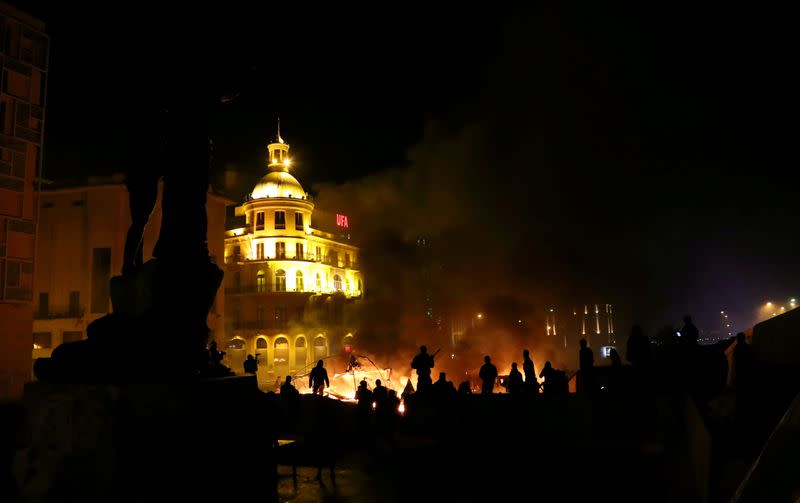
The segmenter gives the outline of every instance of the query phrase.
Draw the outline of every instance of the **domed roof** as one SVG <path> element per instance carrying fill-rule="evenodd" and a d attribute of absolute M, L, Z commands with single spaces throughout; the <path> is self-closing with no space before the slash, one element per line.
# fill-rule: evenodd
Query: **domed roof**
<path fill-rule="evenodd" d="M 273 171 L 264 176 L 258 184 L 254 188 L 251 194 L 252 199 L 271 198 L 287 198 L 304 199 L 306 194 L 302 186 L 290 173 L 283 171 Z"/>

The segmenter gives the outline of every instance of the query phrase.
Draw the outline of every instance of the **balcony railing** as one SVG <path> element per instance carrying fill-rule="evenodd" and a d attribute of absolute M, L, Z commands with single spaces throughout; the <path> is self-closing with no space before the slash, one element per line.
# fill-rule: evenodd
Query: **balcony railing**
<path fill-rule="evenodd" d="M 34 319 L 41 320 L 52 319 L 81 318 L 84 314 L 84 308 L 62 308 L 58 309 L 50 308 L 45 311 L 38 309 L 34 312 Z"/>
<path fill-rule="evenodd" d="M 231 324 L 234 329 L 283 329 L 288 327 L 289 322 L 285 320 L 264 320 L 260 321 L 235 321 Z"/>
<path fill-rule="evenodd" d="M 273 261 L 302 261 L 319 263 L 345 269 L 360 269 L 358 262 L 352 260 L 348 262 L 344 260 L 335 260 L 328 258 L 318 258 L 313 254 L 309 253 L 300 256 L 294 255 L 274 256 L 265 256 L 262 258 L 244 258 L 240 255 L 233 255 L 226 257 L 226 263 Z"/>
<path fill-rule="evenodd" d="M 317 293 L 316 290 L 310 288 L 298 289 L 287 288 L 280 290 L 276 290 L 272 285 L 260 287 L 256 285 L 246 285 L 248 286 L 232 287 L 225 287 L 225 295 L 238 294 L 265 293 L 284 293 L 288 292 L 299 293 L 308 293 L 310 294 Z"/>

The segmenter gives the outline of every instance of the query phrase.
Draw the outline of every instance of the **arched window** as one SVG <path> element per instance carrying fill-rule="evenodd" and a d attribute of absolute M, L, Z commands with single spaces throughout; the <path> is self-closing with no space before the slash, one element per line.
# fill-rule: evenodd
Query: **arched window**
<path fill-rule="evenodd" d="M 342 284 L 341 277 L 337 274 L 338 275 L 334 275 L 334 280 L 333 278 L 334 284 L 334 290 L 337 291 L 341 291 L 342 289 Z"/>
<path fill-rule="evenodd" d="M 314 340 L 314 360 L 315 362 L 328 356 L 327 351 L 327 345 L 325 337 L 319 334 Z"/>
<path fill-rule="evenodd" d="M 289 362 L 289 343 L 287 337 L 279 337 L 275 340 L 274 347 L 275 350 L 274 355 L 274 362 L 275 366 L 288 366 Z"/>
<path fill-rule="evenodd" d="M 353 337 L 352 335 L 346 335 L 343 340 L 343 344 L 345 351 L 349 352 L 352 351 Z"/>
<path fill-rule="evenodd" d="M 300 291 L 300 292 L 304 291 L 304 283 L 303 274 L 301 271 L 297 271 L 296 274 L 296 291 Z"/>
<path fill-rule="evenodd" d="M 321 278 L 319 273 L 316 273 L 316 291 L 319 293 L 323 292 L 322 291 L 322 285 Z"/>
<path fill-rule="evenodd" d="M 296 338 L 295 359 L 295 368 L 300 369 L 306 366 L 307 362 L 307 353 L 306 342 L 305 337 L 300 336 Z"/>
<path fill-rule="evenodd" d="M 275 291 L 282 292 L 286 291 L 286 275 L 284 270 L 280 269 L 275 272 Z"/>
<path fill-rule="evenodd" d="M 257 292 L 261 293 L 266 291 L 266 289 L 265 274 L 263 270 L 259 270 L 257 273 L 257 280 L 256 282 Z"/>
<path fill-rule="evenodd" d="M 260 337 L 256 339 L 256 349 L 267 349 L 268 346 L 266 338 Z"/>

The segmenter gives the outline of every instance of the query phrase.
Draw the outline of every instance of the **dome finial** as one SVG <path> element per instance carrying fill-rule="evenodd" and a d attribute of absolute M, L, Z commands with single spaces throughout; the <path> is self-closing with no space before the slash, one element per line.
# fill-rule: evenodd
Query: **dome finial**
<path fill-rule="evenodd" d="M 291 164 L 291 160 L 289 157 L 289 145 L 282 139 L 280 132 L 280 118 L 278 115 L 277 120 L 277 136 L 276 140 L 268 145 L 268 166 L 271 171 L 288 171 Z"/>

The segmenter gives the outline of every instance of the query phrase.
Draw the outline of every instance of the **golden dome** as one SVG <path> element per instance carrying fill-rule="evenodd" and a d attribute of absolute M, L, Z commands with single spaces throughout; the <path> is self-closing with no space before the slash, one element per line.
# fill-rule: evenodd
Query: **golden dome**
<path fill-rule="evenodd" d="M 285 198 L 306 199 L 306 194 L 300 183 L 289 173 L 285 171 L 273 171 L 264 176 L 258 184 L 256 185 L 251 194 L 251 199 L 272 198 Z"/>

